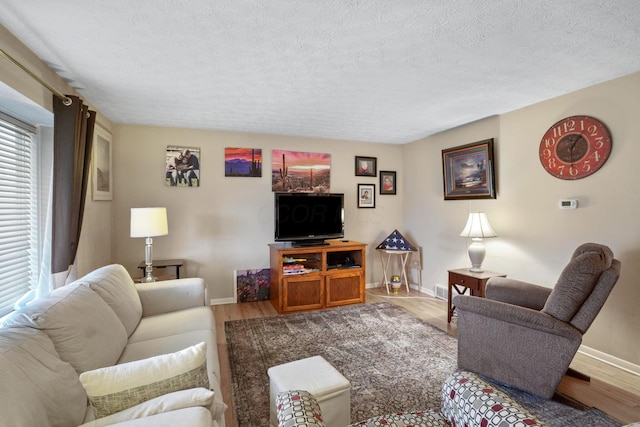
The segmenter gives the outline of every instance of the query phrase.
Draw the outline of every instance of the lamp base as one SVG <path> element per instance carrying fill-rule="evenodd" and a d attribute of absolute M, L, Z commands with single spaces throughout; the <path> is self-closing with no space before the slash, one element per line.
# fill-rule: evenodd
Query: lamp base
<path fill-rule="evenodd" d="M 140 283 L 152 283 L 157 281 L 157 278 L 153 276 L 146 276 L 141 279 L 140 278 Z"/>
<path fill-rule="evenodd" d="M 481 238 L 472 238 L 472 242 L 468 248 L 468 254 L 472 264 L 472 266 L 469 271 L 479 273 L 484 271 L 481 267 L 483 261 L 485 257 L 486 251 Z"/>

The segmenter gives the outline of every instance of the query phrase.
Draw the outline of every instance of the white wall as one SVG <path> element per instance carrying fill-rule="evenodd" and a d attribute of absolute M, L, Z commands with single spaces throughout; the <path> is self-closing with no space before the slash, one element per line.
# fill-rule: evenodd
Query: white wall
<path fill-rule="evenodd" d="M 379 178 L 355 177 L 355 155 L 377 157 L 378 170 L 397 170 L 398 186 L 402 187 L 402 146 L 393 145 L 282 136 L 126 125 L 118 125 L 114 133 L 114 158 L 113 261 L 125 265 L 132 275 L 141 276 L 137 266 L 144 258 L 144 239 L 130 239 L 129 234 L 130 207 L 166 206 L 168 211 L 169 236 L 154 238 L 154 259 L 185 258 L 186 275 L 204 277 L 209 286 L 210 297 L 217 302 L 235 301 L 233 278 L 234 270 L 269 267 L 269 244 L 274 242 L 273 195 L 271 188 L 271 150 L 278 149 L 331 154 L 331 192 L 345 193 L 345 238 L 369 244 L 367 278 L 368 283 L 380 282 L 381 269 L 379 257 L 373 248 L 396 228 L 402 229 L 402 190 L 396 195 L 379 195 Z M 200 147 L 201 186 L 191 188 L 165 187 L 165 152 L 168 145 Z M 262 148 L 264 175 L 260 178 L 224 177 L 224 147 Z M 356 196 L 358 183 L 376 184 L 376 209 L 357 209 Z"/>
<path fill-rule="evenodd" d="M 622 264 L 622 275 L 603 309 L 584 338 L 583 344 L 596 355 L 605 357 L 612 356 L 616 363 L 640 365 L 640 347 L 638 337 L 640 326 L 640 289 L 636 279 L 640 273 L 640 228 L 637 220 L 640 203 L 636 170 L 640 151 L 640 73 L 631 75 L 502 115 L 473 123 L 404 146 L 405 193 L 416 197 L 404 197 L 404 224 L 418 244 L 424 245 L 425 268 L 423 285 L 432 292 L 435 284 L 447 284 L 447 269 L 470 266 L 465 250 L 469 242 L 458 236 L 465 224 L 467 213 L 471 211 L 485 211 L 499 237 L 485 240 L 487 255 L 483 266 L 488 270 L 506 273 L 510 277 L 552 287 L 578 244 L 591 241 L 609 245 Z M 569 181 L 554 178 L 542 168 L 537 153 L 542 136 L 552 124 L 569 115 L 590 115 L 600 119 L 609 127 L 613 141 L 612 153 L 606 164 L 596 173 L 584 179 Z M 441 149 L 495 137 L 497 200 L 443 201 Z M 575 198 L 580 201 L 578 210 L 560 210 L 557 202 L 562 198 Z"/>

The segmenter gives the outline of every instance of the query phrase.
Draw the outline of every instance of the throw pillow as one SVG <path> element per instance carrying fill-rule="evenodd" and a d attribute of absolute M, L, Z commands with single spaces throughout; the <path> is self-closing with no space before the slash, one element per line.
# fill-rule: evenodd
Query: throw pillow
<path fill-rule="evenodd" d="M 209 388 L 206 360 L 206 344 L 204 342 L 177 352 L 99 369 L 82 373 L 80 377 L 80 381 L 85 389 L 96 418 L 100 418 L 123 410 L 159 396 L 176 391 L 200 387 Z"/>
<path fill-rule="evenodd" d="M 204 388 L 192 388 L 194 389 L 183 390 L 163 395 L 116 413 L 88 422 L 79 427 L 105 427 L 117 423 L 150 416 L 180 409 L 199 406 L 209 408 L 213 401 L 213 392 Z"/>

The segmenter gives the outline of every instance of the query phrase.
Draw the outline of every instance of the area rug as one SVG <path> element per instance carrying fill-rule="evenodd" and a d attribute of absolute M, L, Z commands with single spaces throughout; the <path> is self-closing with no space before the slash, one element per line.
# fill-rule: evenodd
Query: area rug
<path fill-rule="evenodd" d="M 353 422 L 384 414 L 440 408 L 440 388 L 446 377 L 457 368 L 457 340 L 395 305 L 384 303 L 352 305 L 325 310 L 262 318 L 225 322 L 225 330 L 231 373 L 232 393 L 239 427 L 265 427 L 269 425 L 269 382 L 267 371 L 269 367 L 320 354 L 351 382 L 351 418 Z M 556 402 L 546 400 L 496 384 L 491 384 L 512 396 L 522 405 L 550 426 L 576 427 L 591 426 L 620 426 L 597 409 L 581 411 Z"/>

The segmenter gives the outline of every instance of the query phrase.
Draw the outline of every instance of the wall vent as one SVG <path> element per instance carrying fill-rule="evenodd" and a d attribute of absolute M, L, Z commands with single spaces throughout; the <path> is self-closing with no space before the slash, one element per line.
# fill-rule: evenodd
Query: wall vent
<path fill-rule="evenodd" d="M 447 287 L 444 286 L 436 283 L 435 288 L 435 294 L 436 298 L 444 300 L 447 300 L 448 296 L 448 292 Z"/>

